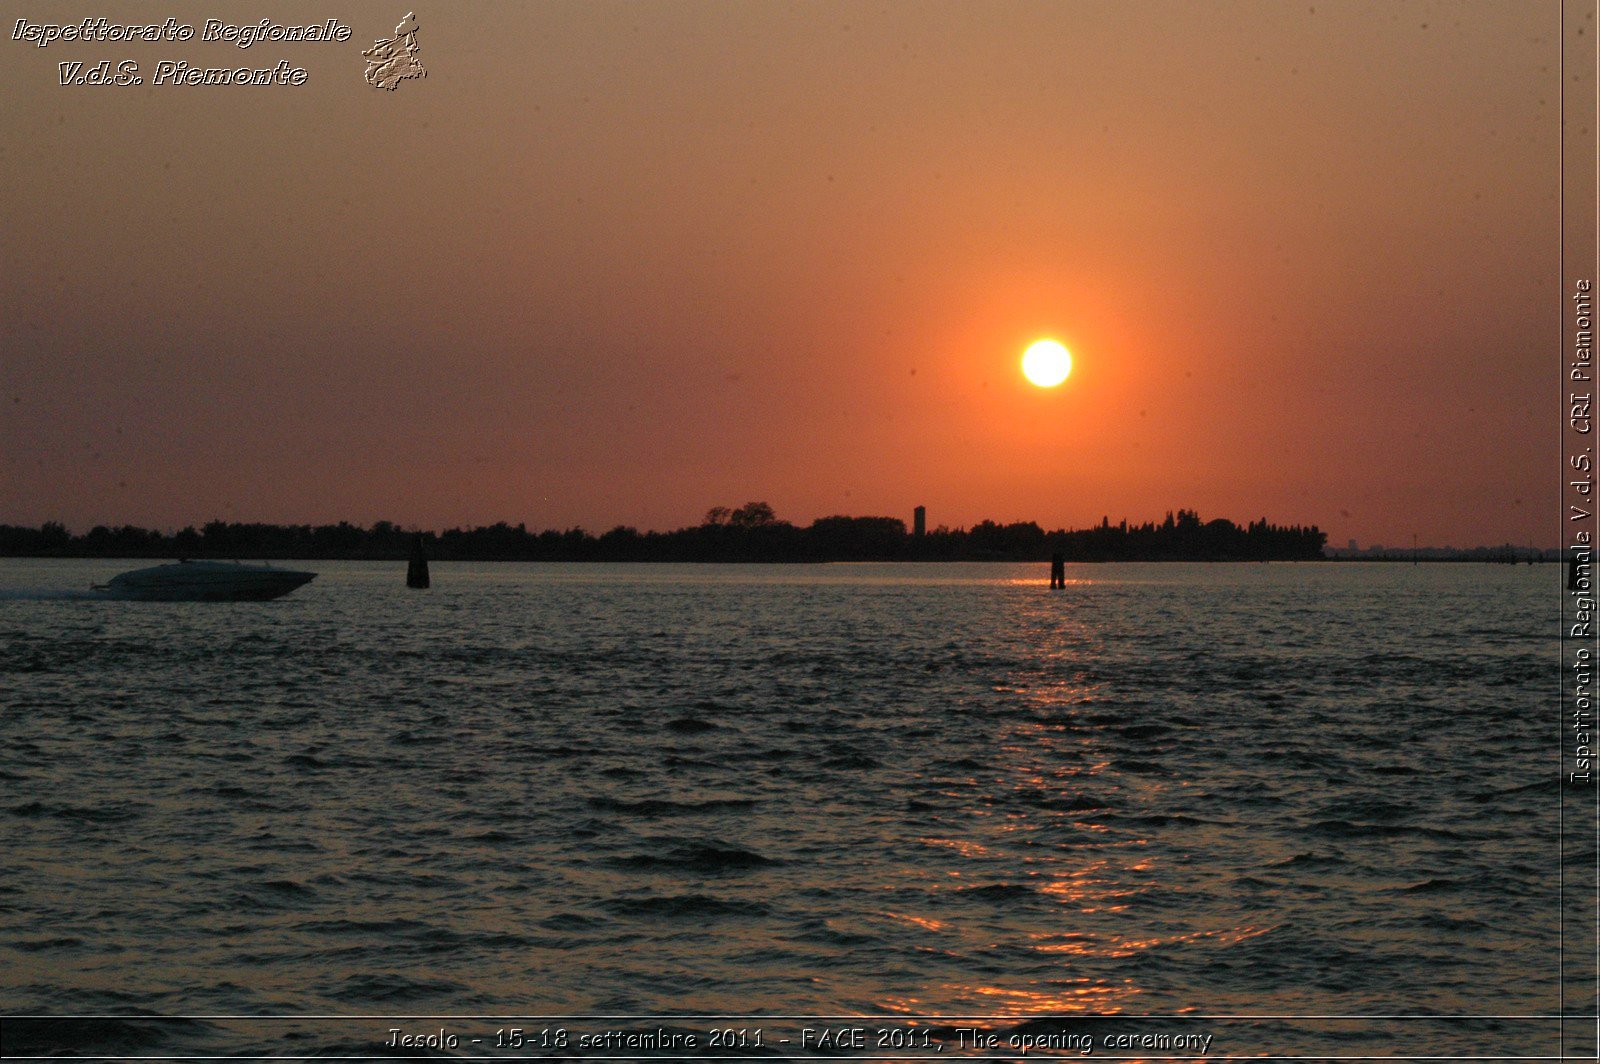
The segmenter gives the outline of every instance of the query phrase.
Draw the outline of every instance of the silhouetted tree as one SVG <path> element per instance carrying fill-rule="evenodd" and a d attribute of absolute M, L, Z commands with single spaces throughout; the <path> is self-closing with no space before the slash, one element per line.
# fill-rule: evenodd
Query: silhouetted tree
<path fill-rule="evenodd" d="M 765 502 L 750 502 L 731 513 L 729 523 L 738 527 L 749 528 L 772 524 L 777 519 L 772 507 Z"/>

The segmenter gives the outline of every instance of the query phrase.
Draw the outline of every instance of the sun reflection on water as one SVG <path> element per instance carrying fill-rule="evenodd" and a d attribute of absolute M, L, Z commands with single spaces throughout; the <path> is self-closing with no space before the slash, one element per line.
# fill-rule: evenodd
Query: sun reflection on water
<path fill-rule="evenodd" d="M 883 1012 L 913 1014 L 924 1010 L 926 1000 L 969 1003 L 973 1011 L 970 1023 L 991 1023 L 998 1017 L 1086 1014 L 1091 1015 L 1114 1015 L 1124 1012 L 1141 992 L 1129 978 L 1115 982 L 1099 981 L 1087 976 L 1053 980 L 1021 987 L 1007 987 L 976 983 L 946 982 L 930 989 L 928 998 L 909 996 L 887 998 L 880 1002 Z M 955 1005 L 945 1010 L 945 1015 L 952 1017 L 962 1012 L 964 1005 Z"/>

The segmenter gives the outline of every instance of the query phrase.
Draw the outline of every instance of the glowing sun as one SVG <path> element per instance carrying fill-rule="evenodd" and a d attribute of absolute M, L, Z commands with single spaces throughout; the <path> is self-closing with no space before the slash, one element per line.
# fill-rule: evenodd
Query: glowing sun
<path fill-rule="evenodd" d="M 1041 340 L 1029 346 L 1022 358 L 1022 373 L 1034 385 L 1045 388 L 1058 386 L 1070 375 L 1073 360 L 1068 350 L 1055 340 Z"/>

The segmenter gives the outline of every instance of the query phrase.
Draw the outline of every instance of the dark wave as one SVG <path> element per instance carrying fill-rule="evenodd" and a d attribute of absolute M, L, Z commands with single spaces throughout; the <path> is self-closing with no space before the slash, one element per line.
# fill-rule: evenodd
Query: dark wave
<path fill-rule="evenodd" d="M 716 798 L 700 800 L 642 799 L 630 800 L 601 796 L 588 799 L 589 806 L 594 809 L 648 819 L 653 819 L 728 811 L 743 811 L 753 809 L 756 803 L 753 799 L 732 798 Z"/>
<path fill-rule="evenodd" d="M 658 918 L 723 917 L 763 917 L 771 912 L 770 907 L 763 903 L 720 898 L 698 894 L 612 899 L 603 903 L 604 908 L 619 916 Z"/>
<path fill-rule="evenodd" d="M 606 862 L 614 867 L 640 871 L 669 871 L 702 874 L 709 874 L 771 867 L 783 863 L 751 850 L 725 843 L 715 842 L 686 842 L 611 859 Z"/>

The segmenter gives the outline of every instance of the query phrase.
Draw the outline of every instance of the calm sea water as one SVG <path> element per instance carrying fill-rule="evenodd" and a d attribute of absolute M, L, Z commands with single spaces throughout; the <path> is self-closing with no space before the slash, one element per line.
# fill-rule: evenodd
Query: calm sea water
<path fill-rule="evenodd" d="M 309 563 L 323 575 L 287 599 L 259 605 L 82 602 L 57 595 L 144 563 L 4 561 L 0 573 L 0 1004 L 8 1013 L 213 1015 L 362 1014 L 920 1014 L 1027 1017 L 1210 1015 L 1550 1014 L 1557 1011 L 1556 683 L 1560 575 L 1552 565 L 1109 565 L 1072 568 L 1066 592 L 1047 592 L 1044 565 L 656 566 L 434 565 L 434 589 L 408 593 L 401 564 Z M 100 1053 L 280 1052 L 288 1028 L 296 1052 L 365 1051 L 332 1024 L 100 1023 L 76 1029 L 79 1046 Z M 1231 1028 L 1211 1053 L 1483 1048 L 1496 1024 L 1371 1025 L 1282 1020 Z M 38 1033 L 14 1026 L 9 1053 Z"/>

